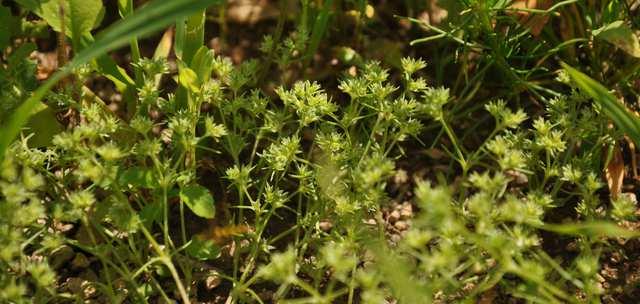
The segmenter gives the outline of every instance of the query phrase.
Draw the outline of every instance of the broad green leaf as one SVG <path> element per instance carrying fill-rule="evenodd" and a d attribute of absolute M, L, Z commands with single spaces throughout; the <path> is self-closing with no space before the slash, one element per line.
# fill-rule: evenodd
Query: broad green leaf
<path fill-rule="evenodd" d="M 640 58 L 640 41 L 637 35 L 622 21 L 615 21 L 593 31 L 593 36 L 608 42 L 620 48 L 629 54 L 637 58 Z"/>
<path fill-rule="evenodd" d="M 200 91 L 200 88 L 197 74 L 191 69 L 185 66 L 182 66 L 179 70 L 179 78 L 178 76 L 179 83 L 190 91 L 196 93 Z"/>
<path fill-rule="evenodd" d="M 210 78 L 213 67 L 214 55 L 213 51 L 202 45 L 198 50 L 194 56 L 190 65 L 192 67 L 196 74 L 200 84 L 203 84 L 208 82 Z"/>
<path fill-rule="evenodd" d="M 133 168 L 128 168 L 121 172 L 118 178 L 118 182 L 121 187 L 126 187 L 130 186 L 144 188 L 152 188 L 157 185 L 154 175 L 153 171 L 149 169 L 141 167 L 131 167 Z"/>
<path fill-rule="evenodd" d="M 195 258 L 202 260 L 209 260 L 217 258 L 221 252 L 220 247 L 215 244 L 212 240 L 202 239 L 197 236 L 192 238 L 191 242 L 185 249 L 186 253 Z"/>
<path fill-rule="evenodd" d="M 161 202 L 157 201 L 146 205 L 140 210 L 139 215 L 141 221 L 146 227 L 150 227 L 154 222 L 158 222 L 162 218 L 162 214 L 163 210 Z"/>
<path fill-rule="evenodd" d="M 14 17 L 11 13 L 10 9 L 4 6 L 0 6 L 0 50 L 4 50 L 8 45 L 9 47 L 10 39 L 20 27 L 20 23 L 18 18 Z"/>
<path fill-rule="evenodd" d="M 585 94 L 590 97 L 601 106 L 603 111 L 614 123 L 617 127 L 631 137 L 636 144 L 640 144 L 640 120 L 632 113 L 612 94 L 602 85 L 588 76 L 569 66 L 563 63 L 562 65 L 579 89 Z"/>
<path fill-rule="evenodd" d="M 171 1 L 157 0 L 149 3 L 127 18 L 122 20 L 97 36 L 94 44 L 78 53 L 68 65 L 53 75 L 30 96 L 11 116 L 8 122 L 0 127 L 2 131 L 0 138 L 0 159 L 4 158 L 4 154 L 7 148 L 20 132 L 21 128 L 33 113 L 33 110 L 55 84 L 70 73 L 72 69 L 112 50 L 129 43 L 131 38 L 149 34 L 168 25 L 176 20 L 193 14 L 198 11 L 205 9 L 209 5 L 220 2 L 222 0 L 175 0 Z"/>
<path fill-rule="evenodd" d="M 116 62 L 110 56 L 103 55 L 96 58 L 95 63 L 96 70 L 108 79 L 112 81 L 116 87 L 119 92 L 124 93 L 127 88 L 136 86 L 133 80 L 122 67 L 118 66 Z"/>
<path fill-rule="evenodd" d="M 58 121 L 54 111 L 48 106 L 41 103 L 38 106 L 33 115 L 30 119 L 26 126 L 29 130 L 25 133 L 33 133 L 28 142 L 30 147 L 44 147 L 50 145 L 54 135 L 55 135 L 63 131 L 63 127 Z"/>
<path fill-rule="evenodd" d="M 100 24 L 104 15 L 104 8 L 101 0 L 48 0 L 30 1 L 18 0 L 19 3 L 36 14 L 43 19 L 56 31 L 60 32 L 62 29 L 62 15 L 64 19 L 65 34 L 74 40 L 74 46 L 79 46 L 79 41 L 84 34 L 88 33 Z"/>
<path fill-rule="evenodd" d="M 431 287 L 420 280 L 415 280 L 407 281 L 406 278 L 412 277 L 411 262 L 404 257 L 396 254 L 389 249 L 384 242 L 371 239 L 367 247 L 375 255 L 375 267 L 384 277 L 385 282 L 388 284 L 394 295 L 398 299 L 400 303 L 431 303 L 432 295 Z"/>
<path fill-rule="evenodd" d="M 541 227 L 542 229 L 561 234 L 576 235 L 582 235 L 604 237 L 612 237 L 631 238 L 640 237 L 640 232 L 626 229 L 619 226 L 614 223 L 598 221 L 593 222 L 577 223 L 551 224 L 546 224 Z"/>
<path fill-rule="evenodd" d="M 125 200 L 121 200 L 113 199 L 115 200 L 110 200 L 110 204 L 108 212 L 106 216 L 111 221 L 118 230 L 130 233 L 133 233 L 139 229 L 139 225 L 141 221 L 138 214 L 132 210 L 131 206 L 129 206 L 129 202 Z"/>
<path fill-rule="evenodd" d="M 197 215 L 204 218 L 214 218 L 215 214 L 215 209 L 214 202 L 213 198 L 208 189 L 205 188 L 199 185 L 190 185 L 181 189 L 179 195 L 181 200 Z"/>

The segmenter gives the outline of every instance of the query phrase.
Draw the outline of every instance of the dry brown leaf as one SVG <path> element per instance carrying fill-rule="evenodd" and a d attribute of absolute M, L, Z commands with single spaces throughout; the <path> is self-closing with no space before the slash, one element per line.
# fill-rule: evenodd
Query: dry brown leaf
<path fill-rule="evenodd" d="M 634 142 L 629 138 L 625 135 L 625 140 L 627 141 L 629 148 L 631 156 L 631 162 L 632 174 L 633 178 L 637 179 L 638 178 L 637 161 L 636 150 Z M 636 115 L 638 115 L 637 112 Z"/>
<path fill-rule="evenodd" d="M 448 11 L 440 6 L 438 5 L 438 1 L 434 0 L 431 0 L 429 4 L 428 16 L 430 24 L 436 26 L 440 25 L 448 16 Z"/>
<path fill-rule="evenodd" d="M 610 191 L 611 198 L 616 200 L 622 189 L 623 179 L 626 172 L 622 152 L 620 147 L 616 146 L 613 151 L 613 155 L 611 159 L 607 165 L 605 169 L 605 178 Z"/>
<path fill-rule="evenodd" d="M 222 226 L 218 225 L 217 221 L 213 220 L 208 222 L 208 226 L 205 230 L 197 234 L 200 239 L 204 239 L 211 240 L 215 243 L 219 245 L 223 245 L 229 241 L 231 237 L 240 235 L 248 233 L 254 231 L 254 229 L 247 225 L 232 225 Z"/>
<path fill-rule="evenodd" d="M 48 52 L 44 53 L 35 51 L 31 54 L 31 58 L 35 58 L 37 62 L 36 73 L 36 79 L 41 80 L 45 80 L 49 78 L 51 74 L 52 74 L 57 70 L 58 66 L 58 56 L 57 52 Z"/>
<path fill-rule="evenodd" d="M 274 19 L 278 17 L 279 11 L 270 1 L 264 0 L 236 0 L 229 2 L 229 6 L 227 10 L 227 17 L 229 21 L 236 23 L 253 25 L 262 20 Z"/>
<path fill-rule="evenodd" d="M 493 303 L 497 296 L 497 293 L 495 287 L 493 287 L 487 290 L 483 293 L 478 301 L 478 304 L 489 304 Z"/>
<path fill-rule="evenodd" d="M 551 0 L 517 0 L 509 7 L 515 11 L 514 14 L 518 19 L 521 24 L 530 29 L 531 33 L 534 37 L 539 35 L 549 19 L 549 14 L 533 14 L 527 11 L 520 10 L 522 9 L 538 9 L 543 10 L 547 9 L 551 6 L 552 2 Z"/>

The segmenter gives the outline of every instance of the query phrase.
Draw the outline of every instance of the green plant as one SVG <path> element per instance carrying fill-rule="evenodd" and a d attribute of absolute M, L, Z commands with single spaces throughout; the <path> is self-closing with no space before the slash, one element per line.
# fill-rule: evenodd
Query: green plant
<path fill-rule="evenodd" d="M 637 119 L 620 99 L 639 96 L 632 82 L 638 73 L 634 13 L 623 2 L 587 3 L 569 0 L 544 8 L 519 8 L 516 1 L 440 1 L 450 14 L 441 25 L 412 20 L 437 34 L 420 40 L 422 29 L 392 29 L 391 34 L 437 44 L 452 52 L 416 48 L 404 51 L 435 56 L 392 58 L 383 54 L 384 63 L 368 57 L 378 30 L 398 15 L 394 2 L 375 7 L 366 1 L 300 1 L 291 14 L 282 12 L 289 2 L 279 1 L 280 15 L 261 24 L 274 29 L 267 36 L 250 37 L 256 57 L 234 64 L 227 48 L 217 53 L 207 47 L 210 6 L 221 1 L 155 1 L 137 8 L 131 0 L 118 1 L 117 12 L 123 19 L 94 38 L 92 32 L 107 13 L 101 1 L 20 1 L 10 8 L 0 7 L 0 16 L 23 27 L 0 34 L 1 60 L 0 123 L 0 242 L 0 300 L 8 302 L 87 302 L 134 303 L 223 301 L 230 303 L 377 303 L 394 300 L 404 303 L 485 303 L 512 300 L 530 303 L 599 303 L 601 298 L 633 296 L 635 284 L 612 288 L 602 281 L 613 260 L 628 261 L 625 242 L 634 243 L 637 207 L 625 172 L 625 135 L 640 142 Z M 39 87 L 34 75 L 38 64 L 28 57 L 49 25 L 58 35 L 60 56 L 69 38 L 73 58 Z M 555 17 L 582 12 L 569 18 L 573 29 L 558 36 L 544 23 L 539 33 L 515 14 Z M 90 83 L 100 78 L 111 86 L 122 102 L 104 103 Z M 226 13 L 232 12 L 231 2 L 215 6 L 222 40 L 228 39 Z M 131 68 L 120 66 L 106 53 L 128 43 Z M 398 5 L 413 17 L 426 8 L 414 1 Z M 142 36 L 174 24 L 157 43 Z M 619 49 L 615 61 L 605 59 L 607 50 Z M 622 73 L 608 67 L 631 62 Z M 590 77 L 562 63 L 562 59 L 588 73 Z M 627 185 L 624 194 L 611 180 Z"/>

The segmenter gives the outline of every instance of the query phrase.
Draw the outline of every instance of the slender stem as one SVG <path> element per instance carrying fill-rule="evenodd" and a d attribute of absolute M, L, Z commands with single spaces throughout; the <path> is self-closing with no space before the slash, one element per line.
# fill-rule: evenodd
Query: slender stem
<path fill-rule="evenodd" d="M 439 119 L 439 120 L 448 136 L 451 141 L 455 151 L 458 157 L 458 161 L 465 172 L 468 170 L 468 164 L 461 149 L 461 147 L 458 142 L 457 138 L 455 134 L 443 118 Z"/>
<path fill-rule="evenodd" d="M 144 226 L 141 226 L 141 230 L 147 239 L 158 256 L 158 258 L 169 270 L 175 282 L 183 302 L 184 303 L 190 304 L 189 298 L 185 288 L 175 267 L 171 259 L 160 246 L 149 232 Z"/>

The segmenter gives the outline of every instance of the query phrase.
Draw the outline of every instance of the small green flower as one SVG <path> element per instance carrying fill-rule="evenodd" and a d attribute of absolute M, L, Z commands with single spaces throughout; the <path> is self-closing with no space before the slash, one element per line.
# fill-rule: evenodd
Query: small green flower
<path fill-rule="evenodd" d="M 293 283 L 296 279 L 296 274 L 298 270 L 298 266 L 296 260 L 296 254 L 293 248 L 289 248 L 285 251 L 280 253 L 275 253 L 271 255 L 271 262 L 265 266 L 261 267 L 258 271 L 258 275 L 268 280 L 283 283 Z"/>
<path fill-rule="evenodd" d="M 420 70 L 426 68 L 427 64 L 424 60 L 420 59 L 416 59 L 408 57 L 406 57 L 401 59 L 401 65 L 404 72 L 409 76 Z"/>
<path fill-rule="evenodd" d="M 630 195 L 622 194 L 617 198 L 611 201 L 612 206 L 611 215 L 614 219 L 619 220 L 630 220 L 635 218 L 635 212 L 637 208 L 636 205 L 636 201 L 632 200 Z"/>
<path fill-rule="evenodd" d="M 143 135 L 145 135 L 152 130 L 153 126 L 153 122 L 148 118 L 143 116 L 136 116 L 130 121 L 130 125 L 132 129 L 133 129 L 137 132 Z"/>
<path fill-rule="evenodd" d="M 348 78 L 341 81 L 338 87 L 339 89 L 348 94 L 351 98 L 353 100 L 367 96 L 368 92 L 367 83 L 365 79 L 358 77 L 354 78 Z"/>
<path fill-rule="evenodd" d="M 450 95 L 449 94 L 449 89 L 441 87 L 439 88 L 428 88 L 424 93 L 424 102 L 425 102 L 423 106 L 424 112 L 436 120 L 443 120 L 444 118 L 443 106 L 449 102 Z"/>
<path fill-rule="evenodd" d="M 98 163 L 90 159 L 86 158 L 82 158 L 79 162 L 77 168 L 72 173 L 77 176 L 79 181 L 84 181 L 89 180 L 94 182 L 99 183 L 105 175 L 105 171 L 103 167 Z"/>
<path fill-rule="evenodd" d="M 217 124 L 213 122 L 213 118 L 210 116 L 206 116 L 204 121 L 205 125 L 205 132 L 206 136 L 209 136 L 215 139 L 217 139 L 227 135 L 227 131 L 224 125 L 220 124 Z"/>
<path fill-rule="evenodd" d="M 97 152 L 104 160 L 109 161 L 114 161 L 119 159 L 125 156 L 124 154 L 116 144 L 112 142 L 111 142 L 101 146 L 96 149 Z"/>
<path fill-rule="evenodd" d="M 265 192 L 263 194 L 265 202 L 271 205 L 273 209 L 277 209 L 283 206 L 287 201 L 288 200 L 287 193 L 279 189 L 275 189 L 270 185 L 272 184 L 267 184 L 265 188 Z"/>
<path fill-rule="evenodd" d="M 544 214 L 544 210 L 541 206 L 530 201 L 523 201 L 511 195 L 508 195 L 505 202 L 500 207 L 500 218 L 507 221 L 512 221 L 518 223 L 525 223 L 533 225 L 542 225 L 542 217 Z"/>
<path fill-rule="evenodd" d="M 300 138 L 296 136 L 291 137 L 287 137 L 280 140 L 280 142 L 274 143 L 270 145 L 266 152 L 263 153 L 262 156 L 268 164 L 271 169 L 275 171 L 284 171 L 288 166 L 295 158 L 296 154 L 300 153 L 299 148 Z"/>
<path fill-rule="evenodd" d="M 157 75 L 165 74 L 169 72 L 169 66 L 166 58 L 161 57 L 157 58 L 142 58 L 137 62 L 132 65 L 141 69 L 142 69 L 148 79 Z"/>
<path fill-rule="evenodd" d="M 157 139 L 146 139 L 139 142 L 135 145 L 133 149 L 134 153 L 135 153 L 140 156 L 154 156 L 159 154 L 162 149 L 162 145 L 160 141 Z"/>
<path fill-rule="evenodd" d="M 89 207 L 93 205 L 96 201 L 95 197 L 94 197 L 93 193 L 88 190 L 81 190 L 83 191 L 79 191 L 71 193 L 68 198 L 69 202 L 76 208 L 80 209 L 84 209 Z"/>
<path fill-rule="evenodd" d="M 583 175 L 583 171 L 578 168 L 569 164 L 565 165 L 562 169 L 562 180 L 571 182 L 577 184 L 581 183 Z"/>
<path fill-rule="evenodd" d="M 527 119 L 527 116 L 522 109 L 519 109 L 515 112 L 511 111 L 506 105 L 505 101 L 501 99 L 493 101 L 485 105 L 485 109 L 496 119 L 497 129 L 513 129 L 517 127 L 524 121 Z"/>
<path fill-rule="evenodd" d="M 32 169 L 28 167 L 23 167 L 22 176 L 22 182 L 27 191 L 33 191 L 38 189 L 44 186 L 45 182 L 42 176 L 38 174 Z"/>
<path fill-rule="evenodd" d="M 343 155 L 343 151 L 348 148 L 347 146 L 347 142 L 342 134 L 334 131 L 332 132 L 325 132 L 321 131 L 317 133 L 315 141 L 318 145 L 323 151 L 328 152 L 328 154 L 332 160 L 336 160 L 340 159 Z"/>
<path fill-rule="evenodd" d="M 358 261 L 356 257 L 349 246 L 343 242 L 338 243 L 332 242 L 323 247 L 321 250 L 322 259 L 327 265 L 331 267 L 335 275 L 342 280 L 346 280 L 348 274 L 356 265 Z"/>
<path fill-rule="evenodd" d="M 479 172 L 473 172 L 469 177 L 469 182 L 474 186 L 486 192 L 494 195 L 498 195 L 502 193 L 507 185 L 509 180 L 507 178 L 504 174 L 500 172 L 496 172 L 492 177 L 489 172 L 477 173 Z"/>
<path fill-rule="evenodd" d="M 232 181 L 233 184 L 239 189 L 244 189 L 248 188 L 251 184 L 251 178 L 250 173 L 252 168 L 245 166 L 238 167 L 237 165 L 233 167 L 229 168 L 225 171 L 226 178 Z"/>
<path fill-rule="evenodd" d="M 54 271 L 50 267 L 47 263 L 43 262 L 36 262 L 27 264 L 26 269 L 31 275 L 38 285 L 42 287 L 48 287 L 52 285 L 55 281 L 56 276 Z"/>
<path fill-rule="evenodd" d="M 24 300 L 23 297 L 27 292 L 27 288 L 23 284 L 16 282 L 15 278 L 11 278 L 8 283 L 4 286 L 0 287 L 0 299 L 4 299 L 10 302 L 20 303 Z"/>
<path fill-rule="evenodd" d="M 426 90 L 428 87 L 425 79 L 421 78 L 407 80 L 407 90 L 411 92 L 420 92 Z"/>
<path fill-rule="evenodd" d="M 333 112 L 337 109 L 335 105 L 329 101 L 327 94 L 322 90 L 319 84 L 315 82 L 304 81 L 302 82 L 297 82 L 292 89 L 287 91 L 282 86 L 275 90 L 286 106 L 292 107 L 300 118 L 302 126 L 305 126 L 311 123 L 319 120 L 324 116 Z"/>

